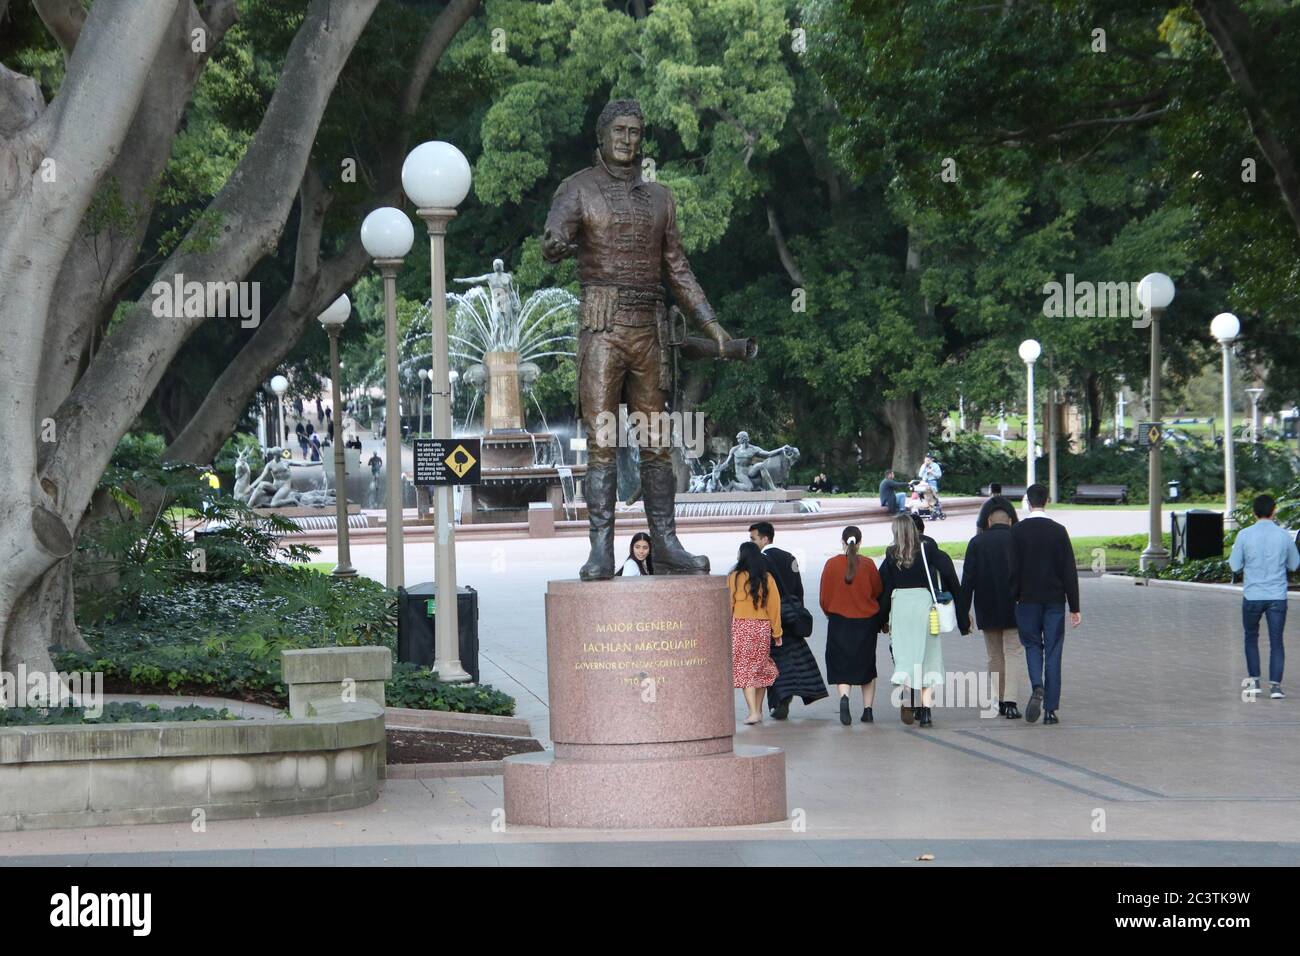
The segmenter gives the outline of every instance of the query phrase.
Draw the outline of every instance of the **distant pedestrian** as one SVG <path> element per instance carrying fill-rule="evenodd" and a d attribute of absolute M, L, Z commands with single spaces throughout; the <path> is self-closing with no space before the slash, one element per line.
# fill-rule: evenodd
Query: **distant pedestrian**
<path fill-rule="evenodd" d="M 728 576 L 731 605 L 731 627 L 734 686 L 742 689 L 749 710 L 745 724 L 756 724 L 762 721 L 763 696 L 779 675 L 770 653 L 771 643 L 782 644 L 779 591 L 758 547 L 750 541 L 740 545 L 736 564 Z"/>
<path fill-rule="evenodd" d="M 332 441 L 334 438 L 334 424 L 331 419 L 328 424 L 327 432 L 328 438 Z"/>
<path fill-rule="evenodd" d="M 629 548 L 629 555 L 620 569 L 615 573 L 619 576 L 648 576 L 654 574 L 652 555 L 652 540 L 649 534 L 641 531 L 632 536 Z"/>
<path fill-rule="evenodd" d="M 932 726 L 931 711 L 935 686 L 944 683 L 944 667 L 939 633 L 931 633 L 931 609 L 940 590 L 956 597 L 961 587 L 951 563 L 932 540 L 923 539 L 910 515 L 900 514 L 892 519 L 893 544 L 888 547 L 880 571 L 882 586 L 880 601 L 881 630 L 889 633 L 894 665 L 891 683 L 908 691 L 907 703 L 900 702 L 900 716 L 905 725 L 917 721 L 922 728 Z M 920 690 L 920 707 L 915 706 L 915 693 Z"/>
<path fill-rule="evenodd" d="M 942 469 L 931 454 L 927 454 L 918 472 L 918 477 L 929 485 L 931 490 L 937 494 L 939 490 L 939 480 L 942 475 Z"/>
<path fill-rule="evenodd" d="M 312 435 L 310 441 L 310 461 L 317 462 L 321 461 L 321 444 L 318 435 Z"/>
<path fill-rule="evenodd" d="M 317 418 L 318 424 L 323 422 L 324 414 L 323 404 L 319 395 L 316 399 Z"/>
<path fill-rule="evenodd" d="M 376 451 L 374 452 L 368 462 L 373 478 L 378 479 L 382 468 L 382 460 Z"/>
<path fill-rule="evenodd" d="M 909 486 L 907 482 L 896 480 L 894 469 L 889 469 L 885 473 L 879 487 L 879 497 L 880 503 L 890 514 L 895 514 L 904 510 Z"/>
<path fill-rule="evenodd" d="M 767 703 L 775 720 L 787 719 L 791 700 L 798 695 L 806 707 L 829 695 L 815 657 L 806 640 L 812 629 L 811 613 L 804 606 L 804 588 L 798 562 L 794 555 L 773 545 L 775 531 L 771 523 L 762 521 L 751 525 L 749 531 L 751 541 L 759 547 L 777 586 L 781 602 L 782 644 L 771 647 L 770 652 L 778 671 L 778 677 L 769 690 Z"/>
<path fill-rule="evenodd" d="M 841 537 L 843 553 L 830 558 L 824 566 L 820 586 L 820 605 L 828 620 L 826 652 L 827 680 L 837 687 L 840 723 L 847 726 L 852 723 L 849 696 L 850 686 L 859 686 L 862 695 L 863 709 L 859 720 L 865 723 L 873 722 L 874 691 L 877 677 L 876 646 L 880 625 L 878 600 L 884 587 L 873 559 L 859 554 L 862 532 L 855 525 L 844 528 Z"/>
<path fill-rule="evenodd" d="M 1244 696 L 1253 697 L 1260 693 L 1259 625 L 1261 617 L 1266 618 L 1269 635 L 1270 698 L 1280 699 L 1285 696 L 1282 687 L 1284 663 L 1284 631 L 1287 613 L 1288 573 L 1300 569 L 1300 554 L 1289 532 L 1275 522 L 1276 501 L 1267 494 L 1255 498 L 1252 506 L 1257 522 L 1238 533 L 1228 561 L 1233 572 L 1244 572 L 1242 613 L 1245 651 L 1248 674 L 1242 685 Z"/>
<path fill-rule="evenodd" d="M 969 541 L 964 558 L 958 610 L 959 617 L 969 631 L 969 614 L 973 604 L 977 624 L 983 633 L 988 660 L 987 672 L 994 683 L 993 690 L 999 697 L 999 715 L 1009 719 L 1020 719 L 1018 703 L 1021 698 L 1026 671 L 1011 588 L 1011 531 L 1016 519 L 1014 506 L 1005 498 L 996 496 L 989 499 L 980 513 L 984 528 Z"/>
<path fill-rule="evenodd" d="M 1034 483 L 1025 491 L 1030 513 L 1012 528 L 1011 571 L 1012 593 L 1016 600 L 1016 616 L 1020 639 L 1024 647 L 1032 694 L 1023 715 L 1028 722 L 1035 722 L 1045 710 L 1044 724 L 1057 724 L 1061 692 L 1065 613 L 1068 606 L 1072 627 L 1078 627 L 1081 621 L 1077 568 L 1070 538 L 1065 528 L 1048 517 L 1045 510 L 1049 495 L 1046 486 Z"/>

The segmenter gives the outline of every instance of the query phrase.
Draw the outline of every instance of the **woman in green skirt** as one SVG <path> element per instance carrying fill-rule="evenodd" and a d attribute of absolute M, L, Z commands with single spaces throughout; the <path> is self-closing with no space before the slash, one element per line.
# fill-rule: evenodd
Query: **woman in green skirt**
<path fill-rule="evenodd" d="M 915 720 L 923 727 L 932 726 L 931 708 L 935 686 L 944 683 L 944 666 L 939 635 L 930 635 L 929 618 L 933 602 L 930 585 L 927 581 L 927 565 L 935 590 L 957 594 L 960 586 L 951 561 L 931 540 L 923 540 L 910 515 L 900 514 L 892 520 L 893 541 L 880 568 L 883 589 L 879 600 L 882 629 L 890 634 L 895 668 L 890 682 L 907 690 L 907 701 L 900 708 L 901 721 L 910 725 Z M 916 690 L 921 690 L 921 705 L 914 708 L 912 701 Z"/>

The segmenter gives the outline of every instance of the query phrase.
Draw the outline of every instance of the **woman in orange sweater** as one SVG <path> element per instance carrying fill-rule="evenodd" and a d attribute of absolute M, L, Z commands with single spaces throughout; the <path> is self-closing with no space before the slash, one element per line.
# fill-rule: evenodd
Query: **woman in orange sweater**
<path fill-rule="evenodd" d="M 771 657 L 771 644 L 782 645 L 782 636 L 779 593 L 775 579 L 767 569 L 767 563 L 758 547 L 753 542 L 744 542 L 739 550 L 737 563 L 728 576 L 731 605 L 731 622 L 734 687 L 742 688 L 749 713 L 744 724 L 761 723 L 763 697 L 778 675 L 778 670 Z"/>
<path fill-rule="evenodd" d="M 820 588 L 820 605 L 828 620 L 826 655 L 827 682 L 837 685 L 841 724 L 851 725 L 849 695 L 850 685 L 859 685 L 863 700 L 862 723 L 873 722 L 874 685 L 877 676 L 876 659 L 876 639 L 879 629 L 879 598 L 884 587 L 874 561 L 857 553 L 863 533 L 855 526 L 848 526 L 842 533 L 843 554 L 831 558 L 824 566 Z"/>

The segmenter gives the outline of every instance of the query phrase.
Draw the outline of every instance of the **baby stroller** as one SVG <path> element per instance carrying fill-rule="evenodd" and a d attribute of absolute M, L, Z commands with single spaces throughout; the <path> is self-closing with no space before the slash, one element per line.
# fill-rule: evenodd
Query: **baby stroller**
<path fill-rule="evenodd" d="M 910 496 L 906 502 L 907 509 L 909 513 L 931 521 L 944 520 L 946 516 L 943 511 L 941 503 L 929 483 L 921 479 L 914 479 L 909 482 Z"/>

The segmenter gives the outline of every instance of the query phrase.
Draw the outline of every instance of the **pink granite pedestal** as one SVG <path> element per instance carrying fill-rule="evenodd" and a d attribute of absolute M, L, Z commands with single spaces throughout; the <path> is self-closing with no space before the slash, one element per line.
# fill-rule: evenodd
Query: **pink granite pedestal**
<path fill-rule="evenodd" d="M 718 576 L 621 577 L 605 582 L 551 581 L 545 594 L 552 752 L 517 755 L 504 759 L 505 813 L 508 824 L 584 828 L 657 828 L 744 825 L 779 821 L 786 818 L 785 753 L 775 747 L 733 746 L 734 714 L 729 605 L 724 577 Z"/>

